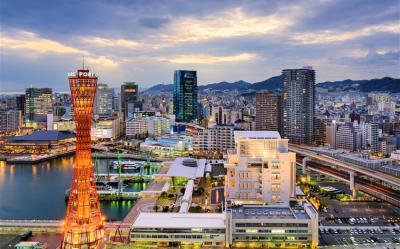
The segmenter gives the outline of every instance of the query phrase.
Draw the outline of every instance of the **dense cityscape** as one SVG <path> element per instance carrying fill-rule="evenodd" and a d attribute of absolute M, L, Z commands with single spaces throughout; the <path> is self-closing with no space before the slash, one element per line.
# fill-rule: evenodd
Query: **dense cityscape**
<path fill-rule="evenodd" d="M 162 84 L 149 84 L 135 81 L 135 73 L 121 82 L 106 83 L 107 74 L 88 52 L 79 51 L 74 68 L 62 68 L 67 73 L 53 77 L 64 80 L 53 84 L 35 84 L 14 87 L 2 75 L 0 87 L 0 248 L 35 249 L 53 248 L 68 249 L 117 248 L 339 248 L 400 248 L 400 84 L 399 71 L 383 70 L 372 79 L 352 80 L 342 73 L 332 81 L 319 79 L 321 64 L 312 60 L 300 60 L 273 72 L 265 80 L 252 83 L 242 80 L 207 84 L 202 80 L 207 71 L 195 63 L 177 63 L 164 77 Z M 11 47 L 6 36 L 0 43 L 4 48 Z M 134 42 L 118 40 L 122 46 L 133 46 Z M 237 18 L 243 22 L 242 15 L 235 8 Z M 36 44 L 26 42 L 23 49 L 31 45 L 36 49 Z M 395 63 L 400 70 L 400 59 L 397 55 Z M 54 46 L 45 41 L 42 46 Z M 202 27 L 194 26 L 205 33 Z M 11 49 L 22 49 L 20 45 Z"/>

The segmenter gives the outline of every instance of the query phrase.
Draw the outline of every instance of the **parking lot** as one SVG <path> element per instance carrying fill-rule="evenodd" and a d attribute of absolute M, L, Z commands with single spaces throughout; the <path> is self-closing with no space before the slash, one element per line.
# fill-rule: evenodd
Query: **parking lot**
<path fill-rule="evenodd" d="M 355 246 L 364 245 L 384 245 L 388 246 L 392 245 L 396 246 L 400 246 L 400 230 L 398 227 L 392 228 L 381 228 L 377 227 L 363 228 L 359 228 L 355 227 L 347 228 L 320 227 L 319 231 L 320 237 L 320 246 L 329 245 L 351 245 Z"/>

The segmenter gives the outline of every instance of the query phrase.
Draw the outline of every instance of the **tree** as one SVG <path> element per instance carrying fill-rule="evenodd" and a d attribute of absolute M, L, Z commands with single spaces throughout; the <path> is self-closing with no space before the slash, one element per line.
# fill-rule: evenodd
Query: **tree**
<path fill-rule="evenodd" d="M 307 186 L 305 186 L 303 190 L 304 194 L 307 195 L 310 193 L 310 188 Z"/>
<path fill-rule="evenodd" d="M 167 196 L 167 192 L 163 191 L 160 195 L 161 198 L 166 198 Z"/>
<path fill-rule="evenodd" d="M 321 199 L 320 201 L 319 199 L 320 206 L 320 210 L 322 210 L 328 207 L 328 203 L 327 200 L 323 199 Z"/>
<path fill-rule="evenodd" d="M 156 213 L 157 211 L 158 213 L 159 207 L 158 205 L 154 205 L 153 208 L 153 209 Z"/>

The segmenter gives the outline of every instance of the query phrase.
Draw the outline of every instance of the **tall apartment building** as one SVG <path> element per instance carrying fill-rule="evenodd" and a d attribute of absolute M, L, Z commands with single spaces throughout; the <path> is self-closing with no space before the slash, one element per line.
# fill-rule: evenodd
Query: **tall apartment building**
<path fill-rule="evenodd" d="M 331 124 L 326 125 L 325 138 L 325 143 L 330 146 L 329 147 L 333 149 L 336 148 L 336 138 L 337 126 L 336 121 L 333 120 L 331 123 Z"/>
<path fill-rule="evenodd" d="M 113 88 L 109 86 L 106 84 L 99 84 L 97 87 L 95 100 L 94 109 L 94 115 L 105 116 L 109 116 L 112 114 L 113 110 L 113 98 L 114 92 Z"/>
<path fill-rule="evenodd" d="M 0 110 L 0 132 L 5 132 L 5 133 L 18 131 L 21 126 L 22 120 L 22 113 L 21 111 L 13 110 Z"/>
<path fill-rule="evenodd" d="M 315 88 L 315 71 L 310 67 L 304 67 L 300 69 L 286 69 L 282 71 L 283 82 L 282 87 L 283 96 L 282 97 L 282 106 L 283 112 L 282 121 L 283 127 L 282 132 L 284 137 L 289 139 L 290 143 L 301 144 L 313 144 L 314 126 L 314 110 Z"/>
<path fill-rule="evenodd" d="M 176 122 L 191 122 L 198 118 L 198 104 L 197 100 L 198 96 L 197 89 L 197 75 L 196 71 L 176 70 L 174 73 L 174 82 L 173 103 L 174 113 L 176 117 Z"/>
<path fill-rule="evenodd" d="M 351 151 L 355 151 L 361 148 L 361 141 L 362 135 L 361 131 L 358 126 L 354 126 L 353 123 L 339 123 L 337 128 L 335 142 L 336 140 L 335 147 L 337 149 L 343 149 Z"/>
<path fill-rule="evenodd" d="M 226 184 L 226 199 L 233 201 L 251 201 L 261 203 L 266 202 L 272 205 L 281 205 L 288 206 L 290 198 L 295 198 L 295 194 L 296 162 L 295 153 L 288 152 L 288 139 L 282 139 L 277 131 L 235 131 L 235 135 L 236 153 L 228 153 L 228 159 L 225 168 L 227 169 Z"/>
<path fill-rule="evenodd" d="M 25 95 L 25 116 L 28 121 L 41 122 L 46 122 L 47 114 L 53 110 L 52 101 L 52 88 L 27 88 Z"/>
<path fill-rule="evenodd" d="M 370 149 L 371 153 L 377 153 L 379 150 L 379 128 L 378 124 L 370 123 L 365 123 L 361 125 L 361 127 L 363 134 L 363 141 L 362 141 L 364 149 Z"/>
<path fill-rule="evenodd" d="M 272 93 L 268 91 L 265 90 L 257 92 L 256 97 L 256 113 L 255 120 L 256 130 L 263 130 L 276 131 L 281 132 L 282 126 L 282 95 L 277 93 Z"/>

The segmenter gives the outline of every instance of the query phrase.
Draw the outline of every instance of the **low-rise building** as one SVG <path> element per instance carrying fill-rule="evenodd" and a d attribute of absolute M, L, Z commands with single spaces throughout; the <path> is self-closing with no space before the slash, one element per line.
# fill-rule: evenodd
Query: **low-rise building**
<path fill-rule="evenodd" d="M 140 248 L 157 247 L 190 248 L 201 248 L 205 247 L 212 248 L 225 248 L 225 235 L 226 231 L 225 214 L 219 213 L 145 213 L 141 212 L 133 224 L 130 234 L 130 240 L 133 246 Z"/>
<path fill-rule="evenodd" d="M 94 119 L 92 130 L 92 138 L 95 139 L 107 139 L 114 140 L 120 137 L 120 118 L 117 116 L 111 116 L 113 117 L 109 117 L 99 118 L 95 120 Z"/>
<path fill-rule="evenodd" d="M 60 153 L 70 151 L 75 148 L 75 134 L 70 132 L 60 131 L 49 131 L 35 130 L 32 134 L 20 136 L 7 137 L 4 146 L 4 150 L 10 153 L 33 154 L 37 154 Z"/>
<path fill-rule="evenodd" d="M 187 136 L 183 135 L 168 134 L 170 135 L 165 135 L 160 137 L 154 138 L 146 138 L 144 142 L 140 144 L 140 150 L 145 152 L 149 152 L 154 156 L 170 158 L 176 157 L 180 157 L 189 156 L 192 152 L 193 149 L 192 144 L 192 138 Z"/>

